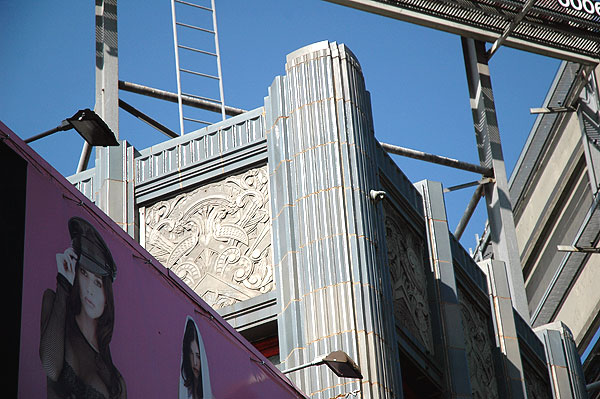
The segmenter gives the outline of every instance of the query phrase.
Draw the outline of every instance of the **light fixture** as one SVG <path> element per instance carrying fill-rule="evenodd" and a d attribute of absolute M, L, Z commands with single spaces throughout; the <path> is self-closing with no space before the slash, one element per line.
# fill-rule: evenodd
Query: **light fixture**
<path fill-rule="evenodd" d="M 89 109 L 84 109 L 78 111 L 75 115 L 62 121 L 60 125 L 54 128 L 24 140 L 27 143 L 29 143 L 57 132 L 71 129 L 75 129 L 91 146 L 119 146 L 114 134 L 107 124 L 93 111 Z"/>
<path fill-rule="evenodd" d="M 315 366 L 325 364 L 338 376 L 344 378 L 354 378 L 363 379 L 359 366 L 343 351 L 334 351 L 325 356 L 326 355 L 320 356 L 311 362 L 285 370 L 281 373 L 286 374 L 306 368 L 311 366 Z"/>
<path fill-rule="evenodd" d="M 584 247 L 569 245 L 557 245 L 557 249 L 558 251 L 567 252 L 571 252 L 590 253 L 600 253 L 600 248 L 594 247 Z"/>

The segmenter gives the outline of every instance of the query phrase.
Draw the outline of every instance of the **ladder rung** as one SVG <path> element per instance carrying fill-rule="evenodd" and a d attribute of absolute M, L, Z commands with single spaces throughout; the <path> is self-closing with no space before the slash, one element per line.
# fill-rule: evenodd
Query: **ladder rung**
<path fill-rule="evenodd" d="M 207 125 L 211 125 L 213 123 L 205 121 L 191 118 L 185 117 L 183 117 L 184 120 L 194 122 L 203 124 Z"/>
<path fill-rule="evenodd" d="M 184 49 L 193 51 L 208 55 L 215 56 L 218 54 L 210 52 L 198 49 L 183 45 L 178 45 L 178 47 Z"/>
<path fill-rule="evenodd" d="M 199 5 L 187 2 L 180 0 L 175 0 L 175 2 L 187 5 L 198 8 L 208 11 L 212 12 L 213 10 L 210 8 L 209 8 Z"/>
<path fill-rule="evenodd" d="M 180 71 L 196 75 L 214 79 L 219 81 L 219 77 L 202 73 L 180 68 Z"/>
<path fill-rule="evenodd" d="M 208 33 L 212 34 L 216 33 L 214 31 L 206 29 L 191 25 L 179 22 L 176 22 L 176 26 L 177 25 L 181 26 L 198 30 Z"/>
<path fill-rule="evenodd" d="M 219 104 L 223 103 L 219 100 L 218 100 L 211 98 L 200 96 L 182 92 L 182 95 L 198 99 L 209 101 Z"/>

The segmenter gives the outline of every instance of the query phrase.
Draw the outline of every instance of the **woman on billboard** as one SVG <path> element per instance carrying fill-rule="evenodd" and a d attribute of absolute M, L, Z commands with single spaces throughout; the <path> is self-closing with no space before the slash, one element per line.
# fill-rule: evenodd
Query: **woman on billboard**
<path fill-rule="evenodd" d="M 186 322 L 183 341 L 182 350 L 181 374 L 179 392 L 179 399 L 213 399 L 211 391 L 207 360 L 202 339 L 194 321 L 191 317 L 187 317 Z"/>
<path fill-rule="evenodd" d="M 46 290 L 43 295 L 41 321 L 40 357 L 47 377 L 48 398 L 126 398 L 126 388 L 124 380 L 112 361 L 109 345 L 112 337 L 114 322 L 114 303 L 112 285 L 116 276 L 116 266 L 109 249 L 96 229 L 87 221 L 78 217 L 74 217 L 69 220 L 68 225 L 72 246 L 56 256 L 58 270 L 56 291 Z"/>

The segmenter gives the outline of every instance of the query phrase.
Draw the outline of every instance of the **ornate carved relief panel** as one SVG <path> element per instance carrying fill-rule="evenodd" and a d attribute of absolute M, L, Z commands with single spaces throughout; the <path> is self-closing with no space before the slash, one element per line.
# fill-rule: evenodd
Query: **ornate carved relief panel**
<path fill-rule="evenodd" d="M 388 261 L 394 298 L 394 311 L 397 322 L 409 331 L 429 352 L 434 353 L 430 310 L 428 301 L 426 267 L 424 260 L 426 248 L 423 238 L 418 236 L 388 201 L 384 201 L 386 241 L 388 256 Z"/>
<path fill-rule="evenodd" d="M 271 245 L 268 179 L 266 166 L 243 172 L 154 204 L 145 208 L 145 245 L 148 251 L 165 266 L 173 271 L 209 304 L 217 309 L 271 291 L 274 287 Z"/>
<path fill-rule="evenodd" d="M 466 295 L 459 288 L 458 293 L 462 317 L 471 384 L 474 399 L 490 399 L 499 398 L 493 354 L 492 348 L 495 348 L 495 342 L 491 335 L 489 323 L 491 319 L 490 315 L 484 313 L 473 301 L 470 296 Z"/>

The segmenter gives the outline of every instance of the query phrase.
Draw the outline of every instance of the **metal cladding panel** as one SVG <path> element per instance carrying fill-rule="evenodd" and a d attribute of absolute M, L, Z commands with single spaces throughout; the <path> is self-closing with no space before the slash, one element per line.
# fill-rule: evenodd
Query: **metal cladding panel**
<path fill-rule="evenodd" d="M 416 184 L 422 195 L 426 221 L 430 262 L 436 276 L 437 291 L 439 296 L 438 303 L 441 319 L 443 338 L 443 349 L 444 355 L 442 368 L 446 369 L 446 378 L 448 385 L 448 396 L 465 398 L 472 397 L 472 386 L 470 377 L 466 339 L 461 314 L 461 307 L 453 259 L 450 235 L 447 220 L 442 188 L 441 183 L 425 180 Z"/>
<path fill-rule="evenodd" d="M 517 335 L 520 341 L 520 345 L 527 345 L 530 351 L 536 355 L 539 361 L 544 362 L 546 361 L 546 356 L 544 350 L 544 346 L 541 340 L 535 334 L 535 333 L 527 323 L 527 322 L 522 319 L 516 310 L 514 313 L 515 325 L 517 331 Z"/>
<path fill-rule="evenodd" d="M 508 46 L 576 62 L 592 64 L 599 62 L 600 42 L 600 8 L 595 1 L 567 0 L 537 0 L 510 34 L 505 43 Z M 453 33 L 479 40 L 493 42 L 514 22 L 527 1 L 494 0 L 328 0 L 333 2 Z"/>
<path fill-rule="evenodd" d="M 588 399 L 588 392 L 586 386 L 586 382 L 578 352 L 571 332 L 567 326 L 561 322 L 556 322 L 537 327 L 535 331 L 540 340 L 543 340 L 546 354 L 548 371 L 551 379 L 550 385 L 552 389 L 553 397 L 567 397 L 575 399 Z"/>
<path fill-rule="evenodd" d="M 360 366 L 365 380 L 341 380 L 325 368 L 312 367 L 289 375 L 311 397 L 335 397 L 360 393 L 362 397 L 384 398 L 401 395 L 399 368 L 395 364 L 398 356 L 395 344 L 393 318 L 384 316 L 392 312 L 389 279 L 381 270 L 384 253 L 376 248 L 381 233 L 382 215 L 369 197 L 370 189 L 379 189 L 370 103 L 358 62 L 345 46 L 321 41 L 287 55 L 286 75 L 275 78 L 265 102 L 265 117 L 271 190 L 271 203 L 273 227 L 273 256 L 282 309 L 278 322 L 282 368 L 289 368 L 310 362 L 317 356 L 336 350 L 345 350 Z"/>

